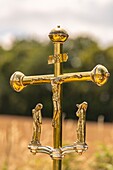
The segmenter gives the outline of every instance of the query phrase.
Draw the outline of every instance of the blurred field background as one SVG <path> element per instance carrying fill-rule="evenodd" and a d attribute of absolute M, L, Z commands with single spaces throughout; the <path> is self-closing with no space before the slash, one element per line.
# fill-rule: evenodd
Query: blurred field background
<path fill-rule="evenodd" d="M 54 74 L 53 65 L 48 65 L 48 56 L 53 54 L 53 44 L 49 41 L 41 42 L 32 38 L 24 39 L 16 39 L 14 40 L 10 49 L 5 49 L 0 47 L 0 105 L 0 113 L 5 114 L 25 116 L 32 116 L 31 111 L 39 101 L 43 104 L 43 117 L 52 117 L 52 97 L 51 86 L 50 84 L 46 84 L 35 86 L 30 85 L 23 90 L 19 93 L 15 92 L 10 86 L 10 78 L 12 74 L 16 71 L 20 71 L 26 75 L 37 75 Z M 64 52 L 67 53 L 69 58 L 67 62 L 63 64 L 63 73 L 81 72 L 86 71 L 90 71 L 98 64 L 102 64 L 107 68 L 110 73 L 110 77 L 107 83 L 101 87 L 99 87 L 95 84 L 91 82 L 79 82 L 65 83 L 63 86 L 63 112 L 66 119 L 75 119 L 76 104 L 82 103 L 84 101 L 88 102 L 87 120 L 92 121 L 97 121 L 99 115 L 103 115 L 105 122 L 113 122 L 113 87 L 112 89 L 113 74 L 112 76 L 113 69 L 112 65 L 113 61 L 113 46 L 108 47 L 103 49 L 97 42 L 90 37 L 76 37 L 78 38 L 68 39 L 64 44 Z"/>
<path fill-rule="evenodd" d="M 16 71 L 20 71 L 26 75 L 31 75 L 54 74 L 53 65 L 48 65 L 48 56 L 53 54 L 53 44 L 49 40 L 48 35 L 51 30 L 58 25 L 60 25 L 69 33 L 69 39 L 64 44 L 64 48 L 63 52 L 68 54 L 69 60 L 65 63 L 63 63 L 63 73 L 90 71 L 98 64 L 104 65 L 110 73 L 110 77 L 104 86 L 100 87 L 91 82 L 79 82 L 67 83 L 63 85 L 63 145 L 72 144 L 76 139 L 76 128 L 77 120 L 75 113 L 77 109 L 76 104 L 80 104 L 84 101 L 88 102 L 87 119 L 87 142 L 89 146 L 88 151 L 81 156 L 77 156 L 77 154 L 71 154 L 66 156 L 63 161 L 63 170 L 78 170 L 82 169 L 89 170 L 113 170 L 113 90 L 112 86 L 113 82 L 113 13 L 113 0 L 80 0 L 82 1 L 69 0 L 63 1 L 57 0 L 57 3 L 51 0 L 46 1 L 42 0 L 35 1 L 27 0 L 17 1 L 19 0 L 0 0 L 0 82 L 0 170 L 45 170 L 52 169 L 52 161 L 49 156 L 40 154 L 32 155 L 27 148 L 32 136 L 32 123 L 31 112 L 38 102 L 43 103 L 42 117 L 43 115 L 42 133 L 41 140 L 43 145 L 48 145 L 52 146 L 52 130 L 51 121 L 53 112 L 51 86 L 46 84 L 35 86 L 29 86 L 19 93 L 15 92 L 10 86 L 10 76 Z"/>
<path fill-rule="evenodd" d="M 35 169 L 37 170 L 41 169 L 44 170 L 52 169 L 52 162 L 51 158 L 47 155 L 42 154 L 32 155 L 27 148 L 32 136 L 32 118 L 13 116 L 0 116 L 0 169 L 3 170 L 31 170 Z M 97 123 L 87 122 L 87 140 L 86 140 L 89 147 L 89 149 L 82 155 L 77 155 L 77 153 L 70 154 L 66 155 L 64 159 L 63 160 L 63 170 L 79 170 L 83 168 L 89 170 L 112 170 L 113 168 L 113 124 L 109 123 L 104 123 L 101 121 Z M 74 120 L 67 120 L 63 121 L 63 145 L 71 145 L 76 139 L 76 128 L 77 122 Z M 51 120 L 49 119 L 43 119 L 42 130 L 41 141 L 42 145 L 47 145 L 52 146 L 52 131 Z"/>
<path fill-rule="evenodd" d="M 53 65 L 48 65 L 47 60 L 49 55 L 53 54 L 53 45 L 50 41 L 43 42 L 33 39 L 14 39 L 12 46 L 8 49 L 0 48 L 0 114 L 0 138 L 0 170 L 27 170 L 38 169 L 47 170 L 52 168 L 52 161 L 49 156 L 40 154 L 35 156 L 31 154 L 27 148 L 32 136 L 32 110 L 38 102 L 42 103 L 44 107 L 42 111 L 43 120 L 41 141 L 43 145 L 48 145 L 52 146 L 52 128 L 50 119 L 52 118 L 52 100 L 51 86 L 47 85 L 29 86 L 19 93 L 15 92 L 10 86 L 10 76 L 16 71 L 20 71 L 27 75 L 34 75 L 49 74 L 53 73 Z M 63 120 L 64 118 L 63 127 L 63 145 L 69 145 L 76 141 L 76 129 L 77 119 L 75 113 L 77 109 L 76 104 L 82 103 L 84 101 L 88 102 L 87 119 L 87 142 L 89 146 L 88 151 L 81 156 L 77 156 L 77 154 L 71 154 L 66 156 L 63 161 L 63 170 L 79 170 L 83 168 L 89 170 L 113 170 L 113 145 L 112 147 L 113 139 L 113 90 L 112 85 L 113 77 L 112 73 L 113 69 L 112 65 L 113 61 L 113 46 L 105 48 L 100 47 L 98 43 L 90 37 L 78 37 L 73 39 L 69 39 L 64 45 L 64 52 L 68 52 L 69 57 L 68 62 L 63 64 L 63 73 L 70 72 L 90 71 L 98 64 L 104 65 L 110 71 L 110 77 L 108 81 L 104 86 L 100 87 L 91 82 L 78 82 L 68 83 L 63 85 Z"/>
<path fill-rule="evenodd" d="M 32 136 L 32 124 L 31 111 L 39 101 L 44 105 L 42 112 L 43 120 L 41 141 L 43 145 L 48 145 L 52 146 L 52 128 L 51 124 L 52 112 L 52 104 L 51 97 L 52 99 L 51 86 L 49 85 L 29 86 L 19 93 L 15 92 L 10 86 L 9 80 L 11 75 L 16 71 L 20 71 L 27 75 L 37 75 L 53 73 L 53 65 L 48 65 L 47 62 L 48 56 L 53 53 L 53 45 L 50 41 L 43 42 L 33 39 L 15 39 L 12 45 L 9 49 L 0 48 L 0 114 L 0 138 L 0 170 L 27 170 L 38 169 L 47 170 L 52 168 L 52 161 L 50 157 L 46 155 L 39 154 L 35 156 L 31 154 L 27 148 Z M 63 72 L 75 72 L 92 70 L 97 64 L 101 64 L 107 67 L 111 75 L 108 81 L 104 86 L 100 87 L 91 82 L 82 82 L 68 83 L 63 85 L 63 120 L 64 118 L 63 127 L 63 145 L 69 145 L 76 141 L 76 129 L 77 119 L 75 115 L 76 109 L 77 111 L 76 104 L 84 101 L 88 101 L 87 120 L 87 142 L 89 146 L 88 151 L 81 156 L 78 156 L 77 153 L 68 155 L 63 159 L 63 170 L 79 170 L 83 168 L 89 170 L 113 170 L 113 123 L 113 90 L 112 85 L 113 77 L 112 75 L 113 69 L 112 65 L 113 61 L 113 46 L 105 48 L 101 48 L 96 41 L 89 37 L 78 37 L 73 39 L 69 39 L 64 45 L 64 52 L 68 52 L 69 57 L 68 62 L 63 64 Z"/>

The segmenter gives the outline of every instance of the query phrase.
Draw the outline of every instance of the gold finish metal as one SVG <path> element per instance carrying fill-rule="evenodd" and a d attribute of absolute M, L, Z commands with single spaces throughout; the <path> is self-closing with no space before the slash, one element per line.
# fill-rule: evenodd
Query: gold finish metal
<path fill-rule="evenodd" d="M 22 73 L 18 71 L 13 74 L 10 79 L 10 84 L 15 91 L 19 92 L 29 85 L 36 85 L 46 83 L 50 83 L 52 87 L 52 91 L 53 111 L 53 118 L 52 122 L 53 130 L 53 148 L 48 146 L 42 146 L 40 140 L 41 130 L 42 118 L 41 111 L 43 107 L 42 103 L 38 103 L 35 108 L 35 109 L 32 110 L 33 118 L 33 132 L 32 139 L 28 147 L 33 154 L 40 153 L 44 153 L 50 155 L 50 156 L 53 160 L 53 170 L 61 170 L 62 168 L 62 159 L 67 153 L 71 153 L 76 152 L 80 154 L 88 149 L 88 147 L 86 143 L 85 144 L 86 128 L 86 112 L 88 104 L 85 102 L 82 103 L 77 105 L 78 109 L 79 110 L 75 113 L 78 117 L 77 134 L 77 140 L 71 145 L 62 147 L 62 84 L 65 83 L 79 81 L 91 81 L 100 86 L 104 85 L 107 81 L 110 75 L 107 69 L 103 66 L 99 64 L 91 71 L 84 72 L 68 73 L 63 74 L 62 71 L 62 62 L 66 62 L 69 56 L 65 53 L 63 53 L 63 43 L 67 40 L 68 36 L 67 32 L 59 26 L 56 27 L 58 28 L 53 29 L 49 34 L 50 41 L 51 40 L 54 44 L 54 54 L 49 56 L 48 63 L 49 64 L 54 64 L 54 74 L 46 75 L 26 76 Z"/>
<path fill-rule="evenodd" d="M 16 72 L 11 76 L 10 80 L 10 84 L 15 91 L 19 92 L 25 87 L 22 82 L 22 80 L 24 76 L 24 74 L 18 71 Z"/>
<path fill-rule="evenodd" d="M 62 85 L 58 83 L 54 83 L 53 79 L 51 82 L 53 95 L 53 128 L 53 145 L 54 149 L 58 149 L 57 150 L 62 147 L 62 102 Z M 57 77 L 62 74 L 62 64 L 60 63 L 59 54 L 63 59 L 63 53 L 62 49 L 63 47 L 63 43 L 68 37 L 68 35 L 65 30 L 61 29 L 59 25 L 58 27 L 50 32 L 49 37 L 54 43 L 54 56 L 57 56 L 54 65 L 54 77 Z M 53 170 L 61 170 L 62 168 L 62 162 L 61 158 L 60 160 L 53 159 Z"/>
<path fill-rule="evenodd" d="M 33 134 L 32 139 L 28 147 L 33 154 L 40 153 L 44 153 L 50 155 L 50 156 L 53 160 L 54 166 L 60 168 L 61 161 L 64 156 L 68 153 L 71 153 L 76 152 L 80 154 L 81 154 L 89 148 L 85 142 L 86 132 L 86 116 L 87 102 L 84 102 L 78 105 L 77 103 L 78 110 L 76 113 L 77 116 L 79 117 L 77 129 L 77 139 L 75 143 L 74 141 L 74 144 L 70 146 L 58 147 L 54 147 L 54 148 L 47 146 L 42 146 L 40 142 L 41 129 L 42 119 L 41 110 L 43 107 L 43 105 L 39 103 L 36 105 L 35 109 L 32 110 L 33 116 Z M 60 124 L 59 125 L 55 123 L 61 123 L 58 120 L 58 116 L 57 118 L 55 117 L 53 120 L 55 119 L 57 121 L 53 122 L 54 131 L 55 130 L 59 127 L 60 127 Z M 58 111 L 57 112 L 58 115 L 59 113 L 59 108 L 55 109 L 55 107 L 57 107 L 55 103 L 54 111 Z M 59 133 L 57 134 L 58 136 L 59 134 Z M 54 113 L 55 114 L 56 114 L 56 112 Z M 56 140 L 55 143 L 56 145 Z M 56 87 L 54 88 L 56 89 Z M 56 90 L 54 91 L 56 92 Z M 56 135 L 56 133 L 54 134 Z"/>
<path fill-rule="evenodd" d="M 86 150 L 88 147 L 86 143 L 85 144 L 86 134 L 86 110 L 88 105 L 87 102 L 84 102 L 80 104 L 77 104 L 78 110 L 76 113 L 76 115 L 80 118 L 78 119 L 77 134 L 77 141 L 75 142 L 76 148 L 78 153 L 82 154 L 82 152 Z"/>
<path fill-rule="evenodd" d="M 18 71 L 13 74 L 10 79 L 10 83 L 12 87 L 15 91 L 19 92 L 29 85 L 36 85 L 46 83 L 51 83 L 51 81 L 53 81 L 60 84 L 65 83 L 77 81 L 91 81 L 100 86 L 104 85 L 107 81 L 110 75 L 107 69 L 103 66 L 99 64 L 100 65 L 95 66 L 93 70 L 92 71 L 82 72 L 70 73 L 60 74 L 59 76 L 55 76 L 52 74 L 48 75 L 32 76 L 25 76 L 23 73 L 19 72 Z"/>
<path fill-rule="evenodd" d="M 54 55 L 50 55 L 48 60 L 48 64 L 53 64 L 57 62 L 57 61 L 61 63 L 62 62 L 66 62 L 68 60 L 68 56 L 65 52 L 64 54 Z"/>
<path fill-rule="evenodd" d="M 108 78 L 110 75 L 108 71 L 105 67 L 101 65 L 97 65 L 93 70 L 91 74 L 92 74 L 92 80 L 99 86 L 103 86 L 101 85 L 105 84 L 108 79 Z"/>
<path fill-rule="evenodd" d="M 56 43 L 61 42 L 65 42 L 67 39 L 69 35 L 68 35 L 66 31 L 59 26 L 55 27 L 57 28 L 52 29 L 50 33 L 49 34 L 49 38 L 50 38 L 52 42 L 58 42 Z"/>
<path fill-rule="evenodd" d="M 40 142 L 41 129 L 42 119 L 41 110 L 43 107 L 44 106 L 40 103 L 38 103 L 35 108 L 35 109 L 32 110 L 33 118 L 33 132 L 32 141 L 30 143 L 28 147 L 29 147 L 30 151 L 34 154 L 36 154 L 37 151 L 37 147 L 41 145 Z"/>
<path fill-rule="evenodd" d="M 35 109 L 32 110 L 33 118 L 33 135 L 32 140 L 34 141 L 38 141 L 39 145 L 40 144 L 40 140 L 41 130 L 42 119 L 41 110 L 43 107 L 44 106 L 40 103 L 36 105 Z"/>

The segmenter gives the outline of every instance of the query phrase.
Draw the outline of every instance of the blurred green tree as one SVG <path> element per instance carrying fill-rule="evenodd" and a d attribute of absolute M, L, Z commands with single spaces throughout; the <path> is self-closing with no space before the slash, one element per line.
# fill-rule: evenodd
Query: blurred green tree
<path fill-rule="evenodd" d="M 53 65 L 48 65 L 47 62 L 49 55 L 53 54 L 53 45 L 51 42 L 47 42 L 43 43 L 39 41 L 30 39 L 26 40 L 15 40 L 14 44 L 10 50 L 5 50 L 0 48 L 0 105 L 0 114 L 26 115 L 26 116 L 31 115 L 31 111 L 39 101 L 44 105 L 43 114 L 44 117 L 52 117 L 52 113 L 51 86 L 46 84 L 37 86 L 29 86 L 21 92 L 17 93 L 12 90 L 9 84 L 9 79 L 12 74 L 16 71 L 20 71 L 27 75 L 36 75 L 53 73 Z M 106 121 L 113 121 L 113 115 L 112 111 L 113 109 L 113 100 L 112 96 L 113 92 L 111 84 L 113 80 L 112 73 L 110 77 L 106 85 L 102 86 L 101 88 L 91 82 L 78 82 L 68 83 L 63 85 L 63 111 L 66 118 L 75 118 L 76 104 L 85 101 L 89 103 L 87 114 L 87 119 L 90 120 L 97 121 L 99 114 L 104 115 Z M 90 38 L 86 37 L 79 37 L 75 39 L 69 39 L 64 45 L 64 52 L 67 52 L 69 57 L 68 62 L 63 63 L 63 72 L 72 72 L 89 71 L 93 69 L 96 64 L 101 64 L 108 68 L 108 69 L 111 74 L 113 70 L 112 64 L 113 60 L 113 48 L 112 46 L 106 49 L 101 49 L 95 41 Z"/>

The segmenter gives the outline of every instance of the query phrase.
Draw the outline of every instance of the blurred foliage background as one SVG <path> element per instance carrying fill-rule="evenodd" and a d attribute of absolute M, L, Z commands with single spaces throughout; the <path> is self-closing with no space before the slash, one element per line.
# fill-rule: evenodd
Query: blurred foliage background
<path fill-rule="evenodd" d="M 49 55 L 53 54 L 53 44 L 49 41 L 43 42 L 33 39 L 15 39 L 11 48 L 9 49 L 4 49 L 0 46 L 0 114 L 20 115 L 27 116 L 32 115 L 31 111 L 39 101 L 44 105 L 43 112 L 43 117 L 52 117 L 52 99 L 51 86 L 47 84 L 40 85 L 36 86 L 29 86 L 19 93 L 15 92 L 10 86 L 9 80 L 12 74 L 16 71 L 20 71 L 26 75 L 37 75 L 48 74 L 53 73 L 53 65 L 48 65 L 47 63 Z M 103 86 L 99 87 L 95 84 L 91 82 L 77 82 L 67 83 L 63 85 L 63 112 L 66 119 L 68 118 L 75 119 L 76 105 L 84 101 L 88 102 L 87 120 L 93 121 L 97 121 L 99 115 L 103 115 L 106 122 L 113 122 L 113 92 L 112 87 L 113 77 L 112 75 L 113 69 L 112 65 L 113 61 L 113 46 L 105 48 L 101 48 L 96 41 L 95 41 L 90 37 L 78 37 L 74 39 L 69 39 L 64 43 L 64 47 L 63 51 L 68 54 L 69 58 L 67 62 L 63 64 L 63 73 L 70 72 L 90 71 L 98 64 L 102 64 L 107 68 L 110 73 L 110 77 L 107 83 Z"/>

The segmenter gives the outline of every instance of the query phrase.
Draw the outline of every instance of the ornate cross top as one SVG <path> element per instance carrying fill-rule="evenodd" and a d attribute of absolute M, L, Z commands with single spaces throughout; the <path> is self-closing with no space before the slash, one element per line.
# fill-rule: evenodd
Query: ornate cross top
<path fill-rule="evenodd" d="M 95 83 L 99 86 L 101 86 L 106 83 L 107 80 L 109 76 L 109 72 L 108 71 L 105 67 L 101 65 L 97 65 L 92 71 L 83 72 L 71 73 L 67 73 L 63 74 L 62 71 L 62 62 L 66 62 L 69 56 L 65 53 L 63 53 L 63 43 L 67 40 L 68 36 L 67 32 L 59 26 L 58 27 L 54 29 L 49 33 L 49 37 L 53 43 L 54 45 L 54 54 L 49 56 L 48 63 L 49 64 L 54 64 L 54 74 L 45 75 L 27 76 L 26 76 L 22 73 L 17 71 L 11 76 L 10 83 L 12 87 L 15 91 L 19 92 L 26 87 L 28 86 L 26 85 L 31 85 L 35 84 L 36 85 L 46 83 L 50 83 L 52 87 L 52 91 L 53 95 L 52 97 L 53 105 L 53 118 L 52 122 L 53 130 L 53 148 L 48 146 L 42 146 L 40 141 L 41 129 L 41 122 L 42 124 L 41 115 L 41 110 L 43 106 L 39 103 L 32 112 L 33 112 L 33 133 L 32 140 L 28 146 L 31 152 L 35 154 L 40 152 L 41 153 L 45 153 L 51 156 L 53 160 L 53 169 L 56 170 L 61 170 L 61 167 L 62 159 L 66 153 L 77 152 L 81 154 L 83 151 L 87 150 L 88 147 L 85 141 L 86 128 L 85 130 L 86 122 L 86 116 L 87 102 L 84 102 L 78 105 L 77 104 L 78 110 L 76 114 L 78 117 L 77 134 L 77 138 L 76 143 L 75 141 L 73 145 L 67 146 L 63 146 L 62 148 L 62 103 L 61 105 L 62 99 L 62 84 L 65 83 L 76 81 L 91 81 Z"/>

